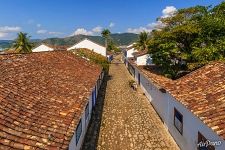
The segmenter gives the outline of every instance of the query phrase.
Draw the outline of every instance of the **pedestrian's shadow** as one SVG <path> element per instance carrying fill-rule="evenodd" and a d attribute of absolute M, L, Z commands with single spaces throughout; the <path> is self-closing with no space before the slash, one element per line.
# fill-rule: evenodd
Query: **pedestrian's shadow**
<path fill-rule="evenodd" d="M 112 76 L 108 75 L 105 75 L 103 82 L 99 90 L 99 93 L 97 98 L 96 105 L 93 109 L 92 115 L 87 132 L 86 133 L 84 141 L 82 148 L 82 150 L 96 150 L 97 148 L 98 141 L 99 137 L 100 127 L 101 127 L 102 115 L 104 104 L 106 90 L 107 84 L 108 81 L 112 79 Z"/>

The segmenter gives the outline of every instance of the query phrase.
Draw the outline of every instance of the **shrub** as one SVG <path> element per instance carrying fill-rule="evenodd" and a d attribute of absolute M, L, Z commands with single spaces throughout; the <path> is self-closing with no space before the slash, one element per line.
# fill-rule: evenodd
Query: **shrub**
<path fill-rule="evenodd" d="M 78 49 L 72 50 L 73 53 L 81 57 L 84 57 L 93 62 L 102 66 L 104 71 L 107 73 L 108 73 L 109 69 L 109 64 L 110 64 L 106 57 L 103 56 L 88 49 L 82 48 Z"/>

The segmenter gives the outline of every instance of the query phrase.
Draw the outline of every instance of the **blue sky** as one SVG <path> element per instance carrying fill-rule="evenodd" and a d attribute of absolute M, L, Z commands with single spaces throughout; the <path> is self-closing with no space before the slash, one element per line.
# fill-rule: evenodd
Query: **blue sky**
<path fill-rule="evenodd" d="M 16 37 L 16 33 L 20 31 L 26 32 L 34 38 L 62 37 L 66 37 L 71 35 L 78 34 L 98 35 L 103 28 L 109 28 L 114 33 L 132 32 L 137 33 L 143 30 L 150 30 L 153 26 L 157 25 L 156 18 L 158 17 L 165 16 L 172 11 L 182 8 L 198 5 L 216 5 L 223 1 L 221 0 L 0 0 L 0 39 L 13 39 Z"/>

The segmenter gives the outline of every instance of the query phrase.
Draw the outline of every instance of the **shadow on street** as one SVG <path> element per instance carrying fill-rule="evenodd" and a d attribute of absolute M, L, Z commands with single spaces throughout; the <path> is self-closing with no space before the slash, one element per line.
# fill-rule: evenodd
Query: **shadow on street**
<path fill-rule="evenodd" d="M 84 141 L 83 145 L 81 150 L 96 150 L 97 148 L 98 141 L 99 137 L 100 127 L 101 127 L 102 115 L 104 104 L 106 90 L 107 84 L 108 81 L 112 79 L 112 77 L 111 76 L 106 74 L 103 80 L 103 82 L 99 90 L 99 93 L 97 98 L 96 105 L 93 109 L 92 113 L 92 117 L 90 121 L 89 125 Z"/>

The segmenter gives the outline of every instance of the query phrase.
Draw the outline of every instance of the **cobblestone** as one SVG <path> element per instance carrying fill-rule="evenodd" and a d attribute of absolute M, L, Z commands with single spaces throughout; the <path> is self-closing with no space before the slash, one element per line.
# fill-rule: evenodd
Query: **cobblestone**
<path fill-rule="evenodd" d="M 148 100 L 143 94 L 139 87 L 136 92 L 129 87 L 128 81 L 133 78 L 131 76 L 123 64 L 119 62 L 119 56 L 114 61 L 114 62 L 110 67 L 109 74 L 111 78 L 107 83 L 106 90 L 102 96 L 102 101 L 98 105 L 101 109 L 96 108 L 97 113 L 94 114 L 98 116 L 93 117 L 90 127 L 87 133 L 86 139 L 83 146 L 84 150 L 88 149 L 93 150 L 93 149 L 104 150 L 137 150 L 166 149 L 175 150 L 179 149 L 173 139 L 170 135 L 166 130 L 164 126 L 159 117 L 151 105 Z M 98 134 L 97 132 L 93 137 L 93 130 L 97 130 Z M 100 126 L 94 128 L 94 124 L 98 124 Z M 95 118 L 100 115 L 102 117 Z M 95 140 L 95 143 L 90 142 Z M 91 139 L 96 138 L 93 140 Z"/>

